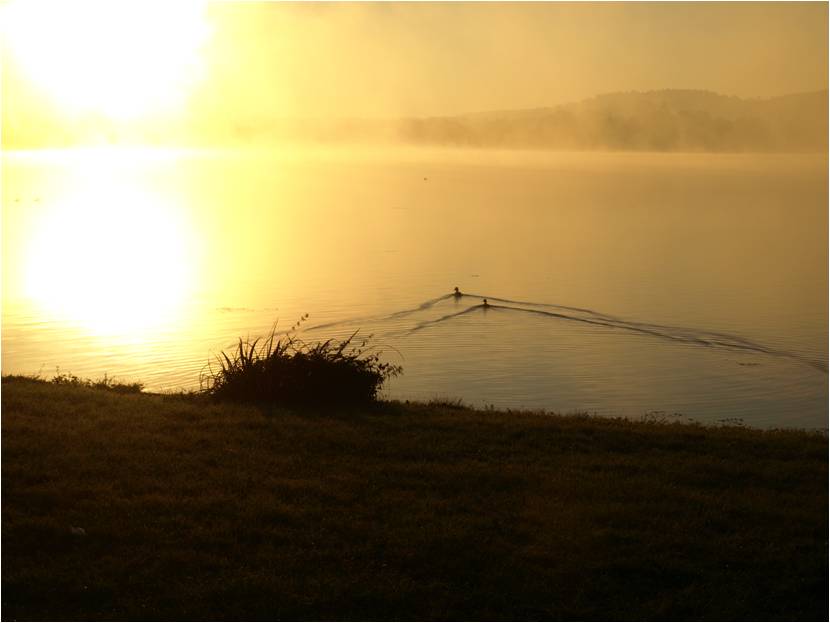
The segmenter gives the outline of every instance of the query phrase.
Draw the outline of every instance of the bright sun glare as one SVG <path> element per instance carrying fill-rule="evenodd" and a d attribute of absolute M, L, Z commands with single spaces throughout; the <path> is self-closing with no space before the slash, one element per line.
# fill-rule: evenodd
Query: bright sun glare
<path fill-rule="evenodd" d="M 8 4 L 2 11 L 3 30 L 13 59 L 24 75 L 59 106 L 68 112 L 101 114 L 114 119 L 130 119 L 153 113 L 177 110 L 183 103 L 190 85 L 199 78 L 204 69 L 200 51 L 210 32 L 204 13 L 204 3 L 187 1 L 130 3 L 107 0 L 87 0 L 68 2 L 19 1 Z"/>
<path fill-rule="evenodd" d="M 116 334 L 139 337 L 146 331 L 175 320 L 196 277 L 194 267 L 199 251 L 184 214 L 177 207 L 146 188 L 129 174 L 108 165 L 108 161 L 124 156 L 105 149 L 98 153 L 95 149 L 76 160 L 77 184 L 43 213 L 28 246 L 25 281 L 28 294 L 45 310 L 96 334 Z"/>

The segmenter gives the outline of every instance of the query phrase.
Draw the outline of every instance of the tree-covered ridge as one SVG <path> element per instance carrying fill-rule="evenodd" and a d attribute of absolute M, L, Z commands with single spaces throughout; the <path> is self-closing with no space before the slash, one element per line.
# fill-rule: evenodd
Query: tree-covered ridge
<path fill-rule="evenodd" d="M 744 99 L 703 91 L 679 90 L 663 90 L 642 93 L 634 92 L 601 95 L 584 101 L 547 108 L 474 114 L 461 116 L 412 119 L 401 123 L 401 137 L 410 142 L 462 145 L 480 147 L 634 150 L 663 151 L 769 151 L 820 152 L 828 149 L 828 91 L 822 91 L 764 99 Z"/>

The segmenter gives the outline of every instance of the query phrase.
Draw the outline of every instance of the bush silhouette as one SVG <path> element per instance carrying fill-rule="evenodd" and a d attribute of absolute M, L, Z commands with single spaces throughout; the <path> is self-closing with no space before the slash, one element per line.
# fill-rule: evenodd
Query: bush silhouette
<path fill-rule="evenodd" d="M 216 357 L 216 365 L 209 364 L 201 379 L 202 390 L 210 396 L 220 401 L 263 402 L 288 405 L 363 404 L 375 401 L 379 390 L 387 379 L 403 372 L 400 366 L 381 361 L 380 352 L 369 346 L 371 335 L 356 343 L 357 331 L 343 341 L 331 340 L 309 344 L 296 337 L 296 329 L 307 318 L 306 314 L 284 336 L 278 337 L 275 326 L 268 337 L 244 341 L 240 338 L 235 348 Z"/>

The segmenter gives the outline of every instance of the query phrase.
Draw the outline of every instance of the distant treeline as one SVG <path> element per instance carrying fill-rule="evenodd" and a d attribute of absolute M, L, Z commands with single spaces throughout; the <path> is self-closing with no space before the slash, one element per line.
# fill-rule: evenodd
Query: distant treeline
<path fill-rule="evenodd" d="M 826 152 L 828 148 L 828 91 L 822 91 L 764 99 L 744 99 L 703 91 L 681 90 L 664 90 L 641 93 L 635 92 L 601 95 L 584 101 L 547 108 L 479 113 L 453 116 L 378 120 L 374 119 L 304 120 L 288 119 L 250 121 L 233 125 L 233 139 L 242 142 L 285 141 L 393 143 L 481 148 L 582 150 L 742 152 Z"/>
<path fill-rule="evenodd" d="M 3 146 L 7 148 L 67 146 L 92 142 L 100 143 L 210 146 L 284 143 L 414 145 L 515 149 L 732 152 L 828 152 L 828 90 L 764 99 L 742 99 L 705 91 L 664 90 L 660 91 L 607 94 L 574 103 L 539 109 L 489 112 L 441 117 L 369 119 L 302 119 L 262 116 L 254 118 L 192 117 L 181 123 L 172 121 L 135 125 L 116 123 L 96 115 L 77 118 L 69 124 L 48 119 L 36 126 L 3 121 Z"/>
<path fill-rule="evenodd" d="M 819 152 L 828 150 L 828 91 L 764 99 L 743 99 L 702 91 L 665 90 L 642 93 L 625 93 L 604 95 L 580 102 L 549 108 L 403 120 L 399 128 L 400 136 L 405 142 L 476 147 L 674 151 L 778 151 Z"/>

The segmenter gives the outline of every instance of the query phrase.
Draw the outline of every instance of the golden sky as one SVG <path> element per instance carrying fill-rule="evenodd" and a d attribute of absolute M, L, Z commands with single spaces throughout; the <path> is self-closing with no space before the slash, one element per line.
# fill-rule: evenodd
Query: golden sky
<path fill-rule="evenodd" d="M 770 96 L 828 88 L 828 3 L 681 3 L 251 3 L 147 2 L 135 5 L 101 2 L 11 2 L 3 5 L 3 143 L 12 135 L 28 136 L 68 127 L 81 134 L 120 124 L 152 125 L 156 132 L 187 126 L 197 131 L 208 126 L 286 117 L 415 116 L 548 106 L 608 92 L 673 88 L 702 89 L 743 97 Z"/>

